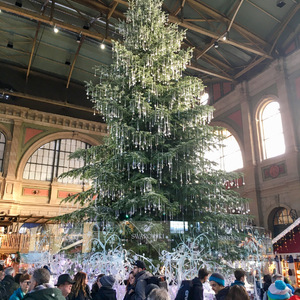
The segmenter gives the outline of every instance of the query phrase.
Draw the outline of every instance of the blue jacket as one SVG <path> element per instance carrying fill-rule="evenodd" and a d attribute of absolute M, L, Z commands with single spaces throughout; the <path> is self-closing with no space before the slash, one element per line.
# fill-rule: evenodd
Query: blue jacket
<path fill-rule="evenodd" d="M 232 286 L 237 285 L 241 286 L 245 286 L 245 283 L 241 281 L 236 280 L 230 285 Z"/>
<path fill-rule="evenodd" d="M 14 292 L 9 299 L 10 300 L 20 300 L 24 298 L 25 294 L 21 289 L 22 288 L 18 288 L 18 289 L 14 291 Z"/>

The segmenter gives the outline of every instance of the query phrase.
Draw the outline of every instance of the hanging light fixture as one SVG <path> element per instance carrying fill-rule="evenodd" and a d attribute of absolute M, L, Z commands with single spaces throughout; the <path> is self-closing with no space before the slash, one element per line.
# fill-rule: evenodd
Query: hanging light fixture
<path fill-rule="evenodd" d="M 224 41 L 227 40 L 228 36 L 228 32 L 224 32 L 226 33 L 222 36 L 222 40 Z"/>
<path fill-rule="evenodd" d="M 106 47 L 106 46 L 102 40 L 102 44 L 101 42 L 100 47 L 103 51 Z"/>
<path fill-rule="evenodd" d="M 219 45 L 218 41 L 215 41 L 214 44 L 214 48 L 218 49 L 217 48 L 219 47 Z"/>
<path fill-rule="evenodd" d="M 54 31 L 54 33 L 58 33 L 59 31 L 59 30 L 56 26 L 56 24 L 53 29 Z"/>
<path fill-rule="evenodd" d="M 76 42 L 79 43 L 80 43 L 82 35 L 80 33 L 77 37 Z"/>

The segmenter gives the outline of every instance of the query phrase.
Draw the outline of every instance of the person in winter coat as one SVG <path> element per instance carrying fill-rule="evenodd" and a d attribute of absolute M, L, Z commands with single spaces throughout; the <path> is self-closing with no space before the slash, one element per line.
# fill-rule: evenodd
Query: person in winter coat
<path fill-rule="evenodd" d="M 217 273 L 213 273 L 209 278 L 209 281 L 212 288 L 215 293 L 215 296 L 217 300 L 225 300 L 226 297 L 229 291 L 229 288 L 231 287 L 225 287 L 225 280 L 223 276 L 221 274 Z"/>
<path fill-rule="evenodd" d="M 288 300 L 300 300 L 300 288 L 299 288 L 295 290 L 294 293 L 294 295 Z"/>
<path fill-rule="evenodd" d="M 240 269 L 236 269 L 234 273 L 235 279 L 235 280 L 231 285 L 231 286 L 238 285 L 239 285 L 244 287 L 245 286 L 246 272 L 244 270 Z"/>
<path fill-rule="evenodd" d="M 134 300 L 135 296 L 135 277 L 133 273 L 133 271 L 131 271 L 128 278 L 126 286 L 126 293 L 123 300 Z"/>
<path fill-rule="evenodd" d="M 276 280 L 275 282 L 271 284 L 268 290 L 267 295 L 269 300 L 285 300 L 290 299 L 291 294 L 291 291 L 284 282 L 283 280 Z"/>
<path fill-rule="evenodd" d="M 87 278 L 87 274 L 83 272 L 79 272 L 75 275 L 74 279 L 75 283 L 73 284 L 71 292 L 68 297 L 67 299 L 70 300 L 89 300 L 91 299 L 91 295 L 89 287 L 87 284 L 88 282 Z"/>
<path fill-rule="evenodd" d="M 112 288 L 115 282 L 115 278 L 111 275 L 107 276 L 104 276 L 99 279 L 99 284 L 98 282 L 99 290 L 95 296 L 94 296 L 93 300 L 117 300 L 116 295 L 116 291 Z"/>
<path fill-rule="evenodd" d="M 93 300 L 95 296 L 96 295 L 100 288 L 99 289 L 100 278 L 106 275 L 102 273 L 98 275 L 96 280 L 93 284 L 91 290 L 91 296 Z"/>
<path fill-rule="evenodd" d="M 6 293 L 6 297 L 9 299 L 10 296 L 19 288 L 19 284 L 15 282 L 14 278 L 15 272 L 13 268 L 11 267 L 9 267 L 4 270 L 5 277 L 1 282 L 2 287 L 4 288 Z"/>
<path fill-rule="evenodd" d="M 152 275 L 150 272 L 146 271 L 146 266 L 144 262 L 139 260 L 138 260 L 132 265 L 134 266 L 133 271 L 134 276 L 135 274 L 135 300 L 145 300 L 146 298 L 146 288 L 147 284 L 145 280 L 147 278 L 151 277 Z"/>
<path fill-rule="evenodd" d="M 195 277 L 192 281 L 192 287 L 190 290 L 189 297 L 187 297 L 191 300 L 202 300 L 204 299 L 203 292 L 203 282 L 204 284 L 207 280 L 208 276 L 208 272 L 205 268 L 201 268 L 198 272 L 198 277 Z"/>
<path fill-rule="evenodd" d="M 29 292 L 25 295 L 23 299 L 26 300 L 65 300 L 60 290 L 56 288 L 49 284 L 50 278 L 50 272 L 43 268 L 38 268 L 40 269 L 35 269 L 35 270 L 31 278 L 31 282 L 29 288 Z"/>
<path fill-rule="evenodd" d="M 69 274 L 61 274 L 58 278 L 57 283 L 54 285 L 59 289 L 61 290 L 62 294 L 66 299 L 68 295 L 69 295 L 72 289 L 73 284 L 75 283 L 71 278 Z"/>
<path fill-rule="evenodd" d="M 20 284 L 20 288 L 17 289 L 12 295 L 9 299 L 10 300 L 19 300 L 23 299 L 26 293 L 28 292 L 30 283 L 30 275 L 27 273 L 23 274 L 22 274 L 19 279 Z"/>

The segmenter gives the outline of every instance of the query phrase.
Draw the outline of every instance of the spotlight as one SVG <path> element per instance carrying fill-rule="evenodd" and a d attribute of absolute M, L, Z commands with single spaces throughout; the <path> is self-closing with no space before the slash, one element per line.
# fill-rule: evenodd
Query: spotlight
<path fill-rule="evenodd" d="M 103 50 L 104 50 L 106 46 L 105 45 L 103 42 L 100 44 L 100 48 Z"/>
<path fill-rule="evenodd" d="M 227 38 L 228 32 L 227 32 L 223 35 L 222 39 L 223 41 L 227 40 Z"/>
<path fill-rule="evenodd" d="M 58 33 L 59 31 L 59 30 L 55 25 L 53 29 L 54 31 L 54 33 Z"/>
<path fill-rule="evenodd" d="M 89 30 L 90 26 L 90 24 L 86 24 L 82 27 L 84 28 L 82 29 Z"/>
<path fill-rule="evenodd" d="M 287 3 L 285 1 L 281 0 L 277 0 L 277 5 L 276 3 L 277 7 L 281 8 Z"/>
<path fill-rule="evenodd" d="M 0 99 L 2 100 L 6 100 L 7 101 L 11 100 L 11 96 L 7 94 L 6 95 L 3 91 L 3 93 L 0 93 Z"/>
<path fill-rule="evenodd" d="M 65 65 L 70 65 L 70 60 L 68 58 L 65 62 Z"/>
<path fill-rule="evenodd" d="M 13 48 L 13 42 L 12 41 L 8 41 L 7 46 L 9 48 Z"/>
<path fill-rule="evenodd" d="M 219 46 L 219 44 L 216 40 L 214 43 L 214 48 L 216 48 L 216 50 Z"/>
<path fill-rule="evenodd" d="M 22 0 L 16 0 L 15 5 L 19 7 L 22 7 Z"/>
<path fill-rule="evenodd" d="M 76 42 L 79 43 L 80 43 L 82 35 L 81 37 L 81 35 L 80 33 L 77 37 Z"/>

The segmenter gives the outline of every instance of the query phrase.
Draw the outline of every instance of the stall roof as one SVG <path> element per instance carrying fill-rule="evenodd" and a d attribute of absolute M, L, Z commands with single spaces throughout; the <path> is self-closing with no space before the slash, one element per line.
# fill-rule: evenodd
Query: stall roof
<path fill-rule="evenodd" d="M 292 230 L 297 226 L 300 224 L 300 218 L 297 219 L 297 220 L 283 231 L 272 240 L 272 244 L 275 244 L 276 243 L 288 233 Z"/>

